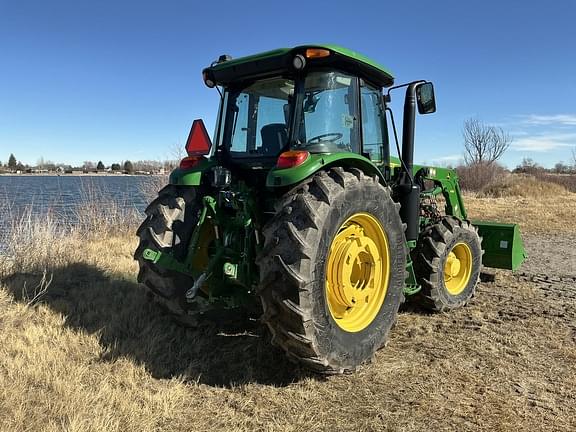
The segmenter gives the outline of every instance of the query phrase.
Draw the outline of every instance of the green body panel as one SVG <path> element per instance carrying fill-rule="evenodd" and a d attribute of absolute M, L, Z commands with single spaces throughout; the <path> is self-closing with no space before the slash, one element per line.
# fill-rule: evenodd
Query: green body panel
<path fill-rule="evenodd" d="M 463 220 L 467 219 L 467 214 L 463 200 L 459 184 L 458 177 L 455 171 L 451 169 L 438 167 L 433 167 L 418 165 L 414 165 L 414 174 L 423 168 L 428 168 L 428 174 L 424 176 L 424 179 L 433 181 L 435 186 L 439 186 L 446 202 L 446 206 L 445 210 L 446 214 L 457 217 Z"/>
<path fill-rule="evenodd" d="M 311 154 L 305 162 L 293 168 L 279 169 L 275 168 L 271 169 L 267 176 L 266 187 L 278 187 L 289 186 L 300 182 L 309 177 L 321 169 L 325 169 L 331 166 L 354 167 L 359 168 L 368 175 L 378 175 L 384 183 L 383 175 L 377 166 L 367 158 L 358 154 L 349 152 L 343 152 L 339 153 Z"/>
<path fill-rule="evenodd" d="M 477 227 L 479 235 L 483 238 L 482 247 L 485 251 L 483 257 L 483 265 L 487 267 L 514 270 L 518 269 L 527 256 L 520 234 L 519 227 L 517 224 L 509 224 L 492 222 L 476 221 L 472 221 L 473 225 Z"/>
<path fill-rule="evenodd" d="M 457 174 L 453 169 L 438 167 L 433 167 L 425 165 L 413 165 L 413 176 L 422 169 L 427 169 L 427 174 L 422 178 L 432 181 L 437 188 L 440 188 L 433 191 L 423 191 L 423 195 L 435 195 L 441 192 L 446 202 L 445 210 L 446 214 L 454 216 L 464 220 L 468 217 L 462 197 Z M 400 172 L 401 168 L 401 161 L 396 157 L 390 157 L 390 167 L 395 172 Z"/>
<path fill-rule="evenodd" d="M 199 163 L 196 167 L 186 170 L 184 170 L 177 168 L 172 171 L 169 176 L 169 184 L 177 185 L 194 186 L 199 186 L 201 183 L 202 174 L 206 171 L 217 165 L 217 162 L 213 160 L 204 160 Z"/>

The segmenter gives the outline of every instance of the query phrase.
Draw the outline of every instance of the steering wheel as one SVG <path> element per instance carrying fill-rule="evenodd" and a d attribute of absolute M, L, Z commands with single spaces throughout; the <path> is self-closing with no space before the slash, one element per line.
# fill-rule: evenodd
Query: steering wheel
<path fill-rule="evenodd" d="M 328 141 L 333 142 L 338 140 L 342 138 L 344 134 L 340 133 L 325 133 L 327 134 L 322 134 L 314 137 L 306 141 L 310 144 L 320 143 L 324 141 Z"/>

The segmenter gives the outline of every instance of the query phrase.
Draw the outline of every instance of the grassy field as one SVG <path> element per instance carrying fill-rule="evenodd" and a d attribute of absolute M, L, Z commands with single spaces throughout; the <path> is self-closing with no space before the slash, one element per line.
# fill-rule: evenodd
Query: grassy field
<path fill-rule="evenodd" d="M 135 282 L 136 264 L 131 257 L 137 241 L 129 229 L 118 232 L 102 225 L 98 233 L 74 232 L 60 233 L 50 224 L 29 220 L 11 241 L 11 259 L 4 258 L 0 265 L 0 431 L 156 431 L 205 431 L 425 430 L 576 430 L 576 290 L 573 283 L 543 284 L 524 276 L 498 271 L 496 282 L 480 284 L 476 298 L 467 307 L 449 314 L 431 315 L 409 304 L 402 311 L 388 347 L 378 352 L 373 362 L 355 374 L 325 378 L 314 376 L 287 361 L 282 353 L 269 346 L 266 334 L 257 322 L 231 319 L 225 323 L 207 322 L 198 329 L 181 329 L 145 298 L 143 289 Z M 519 221 L 527 235 L 576 234 L 576 194 L 563 193 L 539 197 L 506 196 L 499 198 L 465 197 L 471 218 Z"/>

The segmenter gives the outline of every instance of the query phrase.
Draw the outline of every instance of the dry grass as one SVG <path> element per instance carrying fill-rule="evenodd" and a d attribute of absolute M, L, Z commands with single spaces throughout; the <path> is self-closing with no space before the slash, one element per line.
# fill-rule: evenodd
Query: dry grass
<path fill-rule="evenodd" d="M 418 431 L 423 430 L 576 430 L 576 316 L 574 308 L 576 292 L 572 284 L 563 292 L 551 290 L 501 271 L 495 284 L 480 283 L 478 296 L 469 306 L 449 314 L 429 315 L 417 309 L 404 309 L 387 348 L 378 352 L 374 362 L 356 374 L 320 379 L 287 362 L 283 354 L 270 346 L 260 325 L 238 319 L 224 323 L 206 322 L 198 330 L 182 329 L 147 301 L 142 289 L 135 283 L 136 265 L 132 259 L 135 237 L 106 231 L 101 235 L 88 235 L 78 229 L 60 233 L 46 224 L 19 234 L 30 238 L 13 245 L 14 261 L 1 261 L 0 296 L 0 431 L 134 431 L 241 430 L 245 431 L 386 430 Z M 538 224 L 525 215 L 528 209 L 552 230 L 572 213 L 554 217 L 553 200 L 471 198 L 467 201 L 471 214 L 520 221 L 527 230 L 536 229 Z M 36 302 L 29 302 L 36 292 L 41 292 L 43 272 L 54 279 Z M 576 199 L 570 197 L 573 213 Z"/>
<path fill-rule="evenodd" d="M 576 193 L 576 173 L 566 174 L 558 174 L 548 173 L 537 171 L 534 175 L 541 180 L 551 183 L 555 183 L 562 186 L 571 192 Z"/>
<path fill-rule="evenodd" d="M 515 174 L 510 174 L 501 177 L 492 182 L 481 190 L 477 196 L 496 198 L 519 197 L 530 198 L 553 197 L 557 198 L 568 195 L 568 190 L 562 185 L 539 179 L 531 175 Z"/>
<path fill-rule="evenodd" d="M 563 186 L 538 180 L 531 176 L 518 175 L 514 174 L 507 177 L 497 183 L 493 183 L 481 193 L 476 194 L 466 193 L 464 199 L 469 219 L 490 220 L 519 223 L 523 233 L 554 233 L 566 234 L 576 232 L 573 222 L 576 218 L 576 193 L 570 193 Z"/>

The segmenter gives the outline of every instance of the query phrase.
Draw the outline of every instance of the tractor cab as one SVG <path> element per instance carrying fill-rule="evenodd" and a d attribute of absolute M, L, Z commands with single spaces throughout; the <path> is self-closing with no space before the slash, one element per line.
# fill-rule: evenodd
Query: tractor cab
<path fill-rule="evenodd" d="M 331 46 L 315 47 L 304 46 L 291 49 L 276 50 L 253 57 L 231 60 L 223 55 L 220 61 L 202 72 L 207 86 L 220 86 L 224 88 L 220 118 L 218 118 L 216 151 L 223 159 L 232 163 L 262 165 L 273 168 L 282 152 L 300 152 L 281 159 L 282 167 L 292 160 L 303 161 L 310 154 L 353 152 L 364 156 L 375 162 L 388 163 L 389 159 L 385 106 L 382 94 L 382 87 L 392 85 L 393 77 L 387 70 L 357 53 L 338 47 Z"/>

